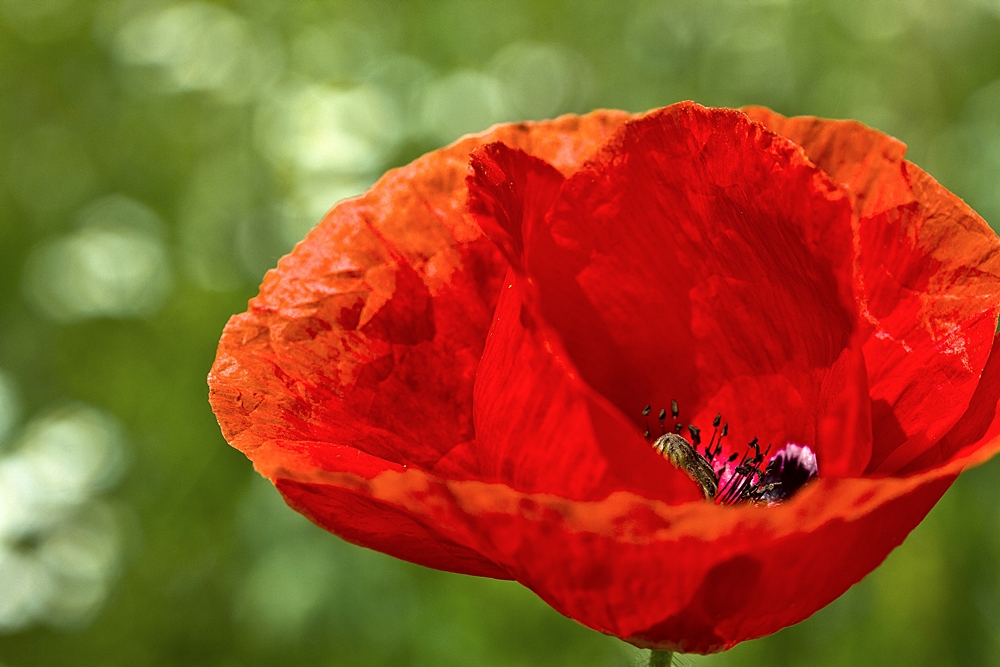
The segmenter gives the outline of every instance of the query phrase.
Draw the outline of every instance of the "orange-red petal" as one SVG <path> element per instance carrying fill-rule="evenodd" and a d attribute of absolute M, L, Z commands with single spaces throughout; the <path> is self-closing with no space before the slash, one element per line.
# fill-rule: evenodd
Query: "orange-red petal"
<path fill-rule="evenodd" d="M 485 142 L 500 141 L 540 156 L 560 169 L 572 171 L 629 116 L 622 112 L 609 111 L 545 122 L 502 126 L 422 157 L 406 167 L 388 172 L 365 196 L 341 203 L 269 274 L 247 312 L 233 317 L 226 326 L 209 380 L 211 402 L 227 440 L 248 455 L 261 473 L 275 481 L 291 471 L 344 471 L 371 479 L 384 471 L 418 468 L 452 479 L 472 479 L 480 475 L 474 445 L 472 406 L 473 382 L 508 263 L 465 212 L 468 153 Z M 408 553 L 390 550 L 401 557 L 444 569 L 503 577 L 502 571 L 463 551 L 453 558 L 437 544 L 449 541 L 433 526 L 410 530 Z M 341 513 L 335 530 L 351 539 L 376 546 L 362 526 L 371 520 L 361 511 Z"/>
<path fill-rule="evenodd" d="M 844 193 L 790 141 L 762 129 L 740 112 L 681 103 L 629 122 L 598 155 L 566 181 L 544 225 L 538 225 L 525 241 L 527 273 L 538 285 L 540 317 L 554 329 L 583 380 L 637 423 L 643 405 L 664 406 L 677 398 L 684 421 L 708 425 L 718 412 L 729 422 L 732 441 L 741 447 L 755 437 L 779 447 L 790 441 L 808 444 L 818 453 L 821 475 L 857 476 L 869 461 L 870 445 L 867 392 L 852 289 L 851 206 Z"/>
<path fill-rule="evenodd" d="M 897 474 L 919 470 L 918 461 L 943 460 L 938 443 L 967 409 L 992 345 L 1000 304 L 1000 240 L 980 216 L 919 168 L 904 159 L 906 147 L 902 142 L 854 121 L 836 121 L 808 117 L 786 118 L 761 107 L 745 109 L 751 117 L 802 146 L 811 160 L 849 191 L 855 204 L 858 252 L 857 289 L 862 311 L 871 328 L 864 347 L 868 370 L 873 417 L 873 453 L 867 472 L 874 474 Z"/>

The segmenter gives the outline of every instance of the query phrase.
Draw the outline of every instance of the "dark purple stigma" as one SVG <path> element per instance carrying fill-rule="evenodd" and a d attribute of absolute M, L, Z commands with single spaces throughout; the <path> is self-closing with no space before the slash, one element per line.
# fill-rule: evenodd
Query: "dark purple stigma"
<path fill-rule="evenodd" d="M 777 452 L 768 464 L 764 473 L 761 477 L 760 486 L 763 491 L 760 498 L 764 502 L 779 502 L 787 499 L 818 474 L 818 468 L 815 454 L 809 447 L 789 443 L 783 448 Z"/>

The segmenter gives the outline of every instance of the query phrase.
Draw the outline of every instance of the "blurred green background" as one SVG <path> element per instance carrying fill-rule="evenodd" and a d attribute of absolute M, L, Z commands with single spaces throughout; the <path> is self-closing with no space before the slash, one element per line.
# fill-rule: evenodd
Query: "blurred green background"
<path fill-rule="evenodd" d="M 0 666 L 96 665 L 629 666 L 644 659 L 643 653 L 565 620 L 518 585 L 430 571 L 346 544 L 293 514 L 239 453 L 226 446 L 208 406 L 205 379 L 222 326 L 253 294 L 262 276 L 337 200 L 363 191 L 386 169 L 495 122 L 610 106 L 637 111 L 688 98 L 712 105 L 766 104 L 784 113 L 857 118 L 907 141 L 911 157 L 995 224 L 1000 219 L 1000 0 L 692 0 L 590 2 L 577 0 L 336 1 L 0 0 Z M 691 665 L 1000 665 L 1000 461 L 965 474 L 930 516 L 877 572 L 806 622 L 719 656 L 687 659 Z"/>

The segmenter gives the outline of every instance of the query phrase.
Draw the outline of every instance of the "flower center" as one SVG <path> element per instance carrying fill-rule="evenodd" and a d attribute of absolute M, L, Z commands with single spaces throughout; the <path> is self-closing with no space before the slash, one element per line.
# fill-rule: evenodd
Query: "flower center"
<path fill-rule="evenodd" d="M 671 416 L 674 421 L 673 432 L 668 432 L 666 426 L 667 409 L 661 409 L 658 416 L 661 435 L 653 440 L 647 420 L 652 408 L 648 404 L 641 412 L 647 418 L 645 436 L 655 450 L 699 485 L 706 499 L 710 499 L 717 504 L 754 504 L 775 505 L 787 499 L 819 474 L 815 453 L 806 445 L 787 443 L 764 465 L 772 445 L 762 451 L 757 438 L 749 442 L 742 456 L 736 451 L 724 457 L 723 452 L 732 448 L 724 440 L 728 435 L 728 423 L 723 423 L 721 413 L 713 419 L 713 432 L 709 443 L 701 450 L 701 429 L 692 424 L 687 426 L 690 441 L 680 434 L 686 429 L 678 419 L 679 409 L 677 401 L 671 400 Z"/>

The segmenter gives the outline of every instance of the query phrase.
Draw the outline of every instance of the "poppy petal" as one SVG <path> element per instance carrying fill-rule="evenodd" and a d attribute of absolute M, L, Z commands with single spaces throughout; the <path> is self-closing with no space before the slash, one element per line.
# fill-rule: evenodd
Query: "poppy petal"
<path fill-rule="evenodd" d="M 790 142 L 761 128 L 738 112 L 682 103 L 629 122 L 598 155 L 566 181 L 546 221 L 525 240 L 527 273 L 538 284 L 540 318 L 551 326 L 585 381 L 626 415 L 637 415 L 644 405 L 663 406 L 675 397 L 684 411 L 681 420 L 708 422 L 721 411 L 729 422 L 734 442 L 748 443 L 754 436 L 779 447 L 788 441 L 815 445 L 822 475 L 859 475 L 867 463 L 870 444 L 867 391 L 853 300 L 851 206 L 846 196 Z"/>
<path fill-rule="evenodd" d="M 546 493 L 578 500 L 600 499 L 618 490 L 629 490 L 646 497 L 676 503 L 700 500 L 703 495 L 687 476 L 654 451 L 641 436 L 635 424 L 584 383 L 541 322 L 533 322 L 525 304 L 527 287 L 512 269 L 508 274 L 508 289 L 504 289 L 476 381 L 474 405 L 477 442 L 482 480 L 503 482 L 520 491 Z"/>
<path fill-rule="evenodd" d="M 801 145 L 811 160 L 851 193 L 859 219 L 857 232 L 859 249 L 858 290 L 871 330 L 864 347 L 868 368 L 873 417 L 873 452 L 867 473 L 898 474 L 913 470 L 914 459 L 938 460 L 941 454 L 928 453 L 955 424 L 969 405 L 992 345 L 1000 304 L 1000 241 L 986 223 L 962 201 L 913 164 L 904 160 L 905 144 L 854 121 L 835 121 L 807 117 L 787 118 L 756 106 L 745 110 L 752 118 Z"/>
<path fill-rule="evenodd" d="M 712 653 L 801 621 L 840 595 L 880 563 L 922 519 L 953 482 L 960 469 L 944 468 L 904 479 L 818 479 L 785 504 L 770 508 L 748 507 L 724 508 L 700 502 L 672 506 L 622 491 L 597 502 L 574 501 L 547 494 L 523 493 L 505 484 L 444 480 L 419 470 L 388 471 L 369 481 L 348 474 L 290 471 L 277 482 L 289 498 L 335 497 L 345 489 L 374 499 L 377 505 L 396 509 L 448 536 L 447 544 L 460 545 L 505 568 L 509 574 L 562 613 L 594 629 L 627 639 L 636 645 L 697 653 Z M 338 526 L 340 508 L 334 503 L 306 502 L 320 525 Z M 1000 428 L 991 426 L 995 439 Z"/>
<path fill-rule="evenodd" d="M 753 120 L 762 124 L 769 130 L 787 138 L 802 147 L 809 159 L 844 187 L 851 197 L 858 217 L 868 217 L 914 202 L 914 196 L 904 176 L 903 167 L 906 145 L 899 140 L 852 120 L 830 120 L 809 116 L 787 117 L 763 107 L 751 106 L 740 109 Z"/>
<path fill-rule="evenodd" d="M 537 224 L 542 222 L 565 179 L 552 165 L 519 149 L 511 148 L 499 141 L 477 148 L 470 156 L 470 174 L 467 178 L 468 208 L 486 236 L 495 242 L 513 267 L 519 271 L 523 271 L 524 237 Z"/>
<path fill-rule="evenodd" d="M 483 479 L 502 481 L 521 491 L 552 493 L 566 498 L 587 499 L 605 497 L 613 491 L 626 489 L 672 503 L 700 499 L 701 495 L 689 479 L 654 451 L 638 434 L 636 426 L 585 384 L 562 352 L 559 343 L 533 313 L 531 282 L 523 280 L 523 237 L 543 221 L 565 178 L 544 161 L 502 144 L 489 144 L 473 152 L 468 183 L 470 211 L 511 260 L 513 269 L 509 271 L 477 375 L 474 398 L 477 448 Z"/>
<path fill-rule="evenodd" d="M 990 428 L 997 428 L 997 410 L 1000 399 L 1000 335 L 994 339 L 993 346 L 975 391 L 970 400 L 968 409 L 936 446 L 928 448 L 913 457 L 897 474 L 907 474 L 945 465 L 961 464 L 965 466 L 978 465 L 991 457 L 1000 443 L 994 443 L 995 435 L 990 435 Z"/>
<path fill-rule="evenodd" d="M 902 474 L 913 471 L 911 461 L 933 448 L 966 411 L 992 347 L 1000 304 L 1000 245 L 995 234 L 977 214 L 909 162 L 905 168 L 917 202 L 861 221 L 862 275 L 868 311 L 875 320 L 876 333 L 865 345 L 872 387 L 874 427 L 879 438 L 869 469 L 876 474 Z M 882 261 L 866 260 L 877 255 Z"/>
<path fill-rule="evenodd" d="M 265 279 L 259 295 L 250 301 L 248 312 L 233 317 L 226 326 L 209 379 L 211 403 L 227 440 L 253 459 L 258 470 L 273 480 L 280 470 L 347 471 L 367 480 L 386 470 L 420 467 L 452 479 L 474 479 L 479 473 L 474 447 L 472 400 L 474 378 L 508 263 L 465 212 L 465 178 L 472 149 L 498 140 L 544 158 L 558 169 L 573 170 L 630 116 L 623 112 L 608 111 L 544 122 L 501 126 L 478 137 L 469 137 L 387 174 L 363 197 L 340 203 Z M 502 576 L 502 572 L 466 554 L 451 559 L 435 542 L 448 539 L 429 525 L 424 533 L 413 528 L 409 560 L 424 559 L 425 564 L 449 570 Z M 381 540 L 363 528 L 369 519 L 353 511 L 341 517 L 335 531 L 375 547 Z M 302 500 L 295 505 L 308 515 Z"/>

